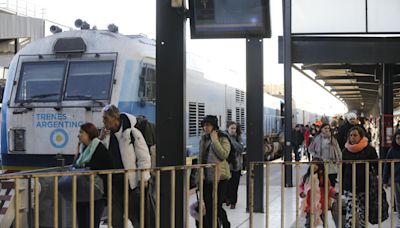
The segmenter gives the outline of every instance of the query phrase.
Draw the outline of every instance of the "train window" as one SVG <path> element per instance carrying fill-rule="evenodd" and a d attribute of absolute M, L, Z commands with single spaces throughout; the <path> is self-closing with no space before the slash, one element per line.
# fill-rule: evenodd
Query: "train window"
<path fill-rule="evenodd" d="M 200 135 L 202 131 L 203 127 L 202 127 L 201 123 L 205 116 L 205 103 L 198 103 L 198 127 L 199 125 L 198 130 L 198 135 Z"/>
<path fill-rule="evenodd" d="M 65 71 L 66 62 L 26 62 L 22 64 L 18 88 L 17 91 L 16 102 L 28 102 L 41 101 L 39 102 L 57 101 L 59 100 L 62 88 Z"/>
<path fill-rule="evenodd" d="M 70 63 L 66 87 L 64 98 L 66 100 L 105 100 L 109 98 L 109 96 L 112 78 L 114 61 L 92 61 L 90 62 L 72 62 Z"/>
<path fill-rule="evenodd" d="M 232 121 L 232 109 L 227 109 L 227 121 Z"/>
<path fill-rule="evenodd" d="M 196 102 L 189 102 L 189 137 L 193 137 L 197 136 L 197 125 L 196 121 L 197 111 L 197 106 Z"/>
<path fill-rule="evenodd" d="M 156 71 L 154 66 L 149 65 L 145 64 L 142 69 L 142 71 L 139 78 L 140 79 L 139 86 L 138 96 L 142 99 L 146 101 L 155 101 L 156 97 Z"/>

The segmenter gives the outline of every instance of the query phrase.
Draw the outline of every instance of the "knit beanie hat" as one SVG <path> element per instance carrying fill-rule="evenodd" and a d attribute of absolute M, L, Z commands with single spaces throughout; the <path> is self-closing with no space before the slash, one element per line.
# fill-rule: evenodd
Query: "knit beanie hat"
<path fill-rule="evenodd" d="M 353 118 L 357 119 L 357 115 L 354 113 L 351 112 L 347 114 L 346 117 L 347 121 L 351 121 L 349 120 Z"/>
<path fill-rule="evenodd" d="M 204 126 L 205 123 L 207 123 L 211 124 L 214 128 L 216 130 L 220 129 L 219 128 L 218 123 L 218 118 L 216 116 L 212 115 L 208 115 L 206 116 L 205 116 L 203 120 L 201 122 L 201 126 Z"/>

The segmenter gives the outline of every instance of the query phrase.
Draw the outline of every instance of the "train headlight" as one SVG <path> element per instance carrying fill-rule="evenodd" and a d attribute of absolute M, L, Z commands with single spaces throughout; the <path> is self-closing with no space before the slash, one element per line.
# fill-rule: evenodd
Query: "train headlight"
<path fill-rule="evenodd" d="M 25 151 L 26 149 L 26 141 L 25 136 L 26 130 L 24 129 L 19 128 L 17 129 L 11 129 L 9 132 L 9 145 L 10 151 Z"/>

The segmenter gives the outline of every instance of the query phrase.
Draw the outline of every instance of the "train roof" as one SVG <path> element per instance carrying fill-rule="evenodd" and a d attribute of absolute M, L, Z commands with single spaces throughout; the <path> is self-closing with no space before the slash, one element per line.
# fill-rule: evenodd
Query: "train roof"
<path fill-rule="evenodd" d="M 104 52 L 102 53 L 111 52 L 123 52 L 128 49 L 131 51 L 139 53 L 139 52 L 143 52 L 144 48 L 135 48 L 141 45 L 149 45 L 149 51 L 148 56 L 155 56 L 155 41 L 146 37 L 142 35 L 137 35 L 127 36 L 122 34 L 110 32 L 106 30 L 74 30 L 57 33 L 40 39 L 27 45 L 27 46 L 19 51 L 16 55 L 29 55 L 34 53 L 37 54 L 48 54 L 53 52 L 53 48 L 56 41 L 61 38 L 65 38 L 80 37 L 85 42 L 86 46 L 86 52 L 89 53 Z"/>

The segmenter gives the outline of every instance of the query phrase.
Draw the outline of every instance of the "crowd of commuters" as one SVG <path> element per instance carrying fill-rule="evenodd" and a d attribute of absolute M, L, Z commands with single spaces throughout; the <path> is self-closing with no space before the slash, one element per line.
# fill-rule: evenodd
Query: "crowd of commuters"
<path fill-rule="evenodd" d="M 155 156 L 152 152 L 155 146 L 155 126 L 142 116 L 136 117 L 126 113 L 122 113 L 115 105 L 107 105 L 103 110 L 103 127 L 100 133 L 94 123 L 85 123 L 80 126 L 78 137 L 79 141 L 78 148 L 74 161 L 74 167 L 95 170 L 124 169 L 149 168 L 153 165 Z M 231 209 L 235 209 L 238 198 L 237 194 L 243 163 L 242 154 L 244 150 L 241 134 L 241 128 L 236 122 L 228 121 L 226 131 L 219 130 L 218 120 L 216 116 L 208 115 L 201 122 L 203 133 L 199 146 L 199 163 L 206 164 L 218 163 L 218 188 L 217 203 L 218 226 L 229 228 L 230 224 L 226 212 L 223 207 L 224 202 Z M 112 228 L 124 227 L 124 186 L 125 179 L 123 174 L 114 174 L 112 180 Z M 128 172 L 128 218 L 134 227 L 139 227 L 140 221 L 140 190 L 139 185 L 141 176 L 139 172 Z M 204 227 L 212 227 L 213 203 L 213 185 L 215 169 L 205 169 L 204 188 L 203 193 L 206 213 L 204 219 Z M 106 175 L 99 175 L 103 183 L 102 196 L 94 201 L 94 227 L 98 227 L 106 205 L 108 193 L 108 181 Z M 90 227 L 90 202 L 77 202 L 77 215 L 79 227 Z M 146 195 L 151 175 L 149 171 L 143 173 Z M 154 221 L 146 221 L 153 219 L 145 215 L 144 227 L 154 227 Z"/>
<path fill-rule="evenodd" d="M 297 124 L 293 130 L 292 144 L 294 149 L 294 159 L 298 161 L 307 158 L 311 162 L 301 181 L 299 188 L 299 196 L 302 200 L 300 207 L 301 212 L 305 215 L 305 227 L 314 227 L 323 224 L 326 216 L 324 212 L 325 205 L 331 211 L 336 227 L 338 226 L 338 208 L 333 206 L 335 201 L 343 200 L 344 227 L 349 228 L 353 225 L 353 208 L 355 206 L 357 227 L 365 227 L 365 219 L 366 176 L 371 174 L 365 171 L 365 164 L 359 164 L 355 167 L 344 161 L 367 160 L 376 160 L 378 156 L 374 146 L 374 141 L 376 137 L 373 124 L 365 119 L 359 119 L 355 113 L 349 113 L 344 118 L 336 118 L 330 122 L 326 119 L 305 126 Z M 137 118 L 129 114 L 120 112 L 115 105 L 107 105 L 103 110 L 103 128 L 100 135 L 96 126 L 90 123 L 80 125 L 78 150 L 74 162 L 75 167 L 88 167 L 93 170 L 110 169 L 126 169 L 151 168 L 151 149 L 155 143 L 155 127 L 149 123 L 143 122 L 144 117 Z M 241 127 L 236 123 L 229 120 L 224 131 L 219 129 L 218 117 L 210 115 L 206 115 L 201 123 L 203 131 L 199 145 L 199 164 L 217 164 L 217 169 L 206 169 L 203 181 L 203 195 L 205 207 L 204 227 L 213 227 L 213 199 L 214 179 L 216 175 L 218 180 L 217 207 L 218 227 L 227 228 L 231 227 L 226 211 L 223 206 L 224 202 L 231 210 L 236 208 L 238 197 L 237 193 L 243 164 L 242 154 L 244 150 L 241 134 Z M 124 216 L 124 174 L 115 174 L 112 179 L 112 204 L 113 210 L 112 227 L 123 227 Z M 140 223 L 139 196 L 139 188 L 140 175 L 136 172 L 128 173 L 128 195 L 129 219 L 135 228 Z M 104 196 L 94 201 L 94 227 L 99 227 L 102 214 L 106 205 L 108 182 L 106 176 L 100 175 L 104 184 Z M 90 227 L 90 203 L 80 201 L 77 205 L 77 214 L 79 227 Z M 387 155 L 387 159 L 400 159 L 400 130 L 394 134 L 392 146 Z M 397 211 L 400 211 L 400 163 L 396 163 L 394 185 Z M 338 187 L 339 165 L 343 161 L 342 167 L 343 199 L 338 199 Z M 383 187 L 388 188 L 390 176 L 390 164 L 385 164 L 383 172 Z M 143 174 L 146 190 L 151 176 L 150 171 Z M 377 170 L 377 163 L 371 162 L 371 168 Z M 145 220 L 145 227 L 152 227 L 151 223 Z M 312 188 L 315 192 L 315 198 L 311 197 Z M 355 171 L 356 180 L 351 180 Z M 325 189 L 325 183 L 328 183 L 328 189 Z M 328 197 L 324 198 L 327 191 Z M 355 186 L 356 192 L 352 192 Z"/>
<path fill-rule="evenodd" d="M 377 136 L 374 124 L 366 118 L 358 118 L 355 113 L 349 113 L 344 118 L 336 118 L 330 122 L 324 121 L 303 127 L 299 125 L 295 127 L 294 132 L 300 131 L 304 133 L 304 150 L 308 160 L 312 161 L 299 186 L 299 196 L 302 200 L 300 207 L 301 212 L 305 215 L 305 227 L 315 227 L 319 225 L 323 225 L 325 216 L 324 211 L 325 206 L 330 210 L 336 227 L 338 227 L 338 201 L 342 200 L 343 227 L 350 228 L 356 223 L 356 227 L 366 227 L 366 222 L 375 224 L 388 218 L 388 205 L 385 190 L 390 184 L 391 172 L 391 163 L 384 163 L 383 178 L 382 201 L 379 203 L 378 188 L 378 167 L 377 163 L 378 155 L 375 148 Z M 395 163 L 393 186 L 397 211 L 400 211 L 400 163 Z M 392 146 L 387 154 L 386 159 L 400 159 L 400 131 L 395 131 L 392 142 Z M 342 199 L 338 198 L 339 188 L 338 184 L 339 164 L 342 164 Z M 297 161 L 297 154 L 301 154 L 297 148 L 299 143 L 293 140 L 294 153 Z M 369 196 L 368 218 L 366 218 L 366 191 L 367 187 Z M 311 201 L 310 192 L 314 187 L 315 201 Z M 363 161 L 354 167 L 350 161 L 358 161 Z M 370 167 L 367 171 L 364 161 L 370 161 Z M 382 211 L 378 219 L 378 205 Z M 328 183 L 329 189 L 325 190 L 324 183 Z M 399 218 L 398 228 L 400 226 L 400 213 L 397 213 Z M 366 178 L 369 178 L 369 186 L 366 185 Z M 328 180 L 323 179 L 327 171 Z M 329 194 L 325 203 L 325 192 Z M 314 174 L 311 173 L 311 166 L 313 166 Z M 314 223 L 310 224 L 312 216 Z M 352 179 L 355 173 L 355 180 Z M 311 208 L 314 212 L 310 213 Z"/>

